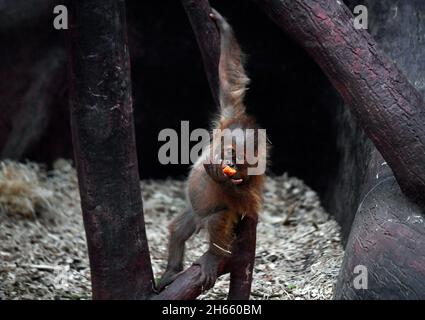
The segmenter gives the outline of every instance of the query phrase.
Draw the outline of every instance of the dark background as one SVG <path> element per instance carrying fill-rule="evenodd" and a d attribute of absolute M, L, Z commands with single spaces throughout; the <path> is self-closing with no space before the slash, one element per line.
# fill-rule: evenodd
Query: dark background
<path fill-rule="evenodd" d="M 248 57 L 247 71 L 252 81 L 246 99 L 247 108 L 267 131 L 272 144 L 271 163 L 271 173 L 278 174 L 285 172 L 303 179 L 311 186 L 320 192 L 324 192 L 335 173 L 339 157 L 336 137 L 337 127 L 334 120 L 335 106 L 340 104 L 340 98 L 311 58 L 296 44 L 282 33 L 251 1 L 241 0 L 228 1 L 212 0 L 211 4 L 225 16 L 233 27 L 237 38 Z M 29 159 L 50 164 L 58 157 L 72 158 L 67 99 L 66 44 L 66 32 L 53 29 L 53 7 L 56 1 L 45 0 L 7 1 L 2 4 L 6 10 L 0 10 L 0 35 L 2 46 L 0 53 L 0 151 L 3 158 Z M 127 1 L 128 33 L 131 58 L 136 132 L 141 178 L 184 177 L 189 169 L 186 165 L 160 165 L 157 158 L 158 149 L 162 143 L 158 142 L 158 132 L 165 128 L 174 128 L 179 132 L 181 120 L 189 120 L 191 128 L 209 128 L 209 122 L 217 109 L 213 102 L 203 68 L 201 57 L 191 28 L 180 1 L 172 0 L 155 1 Z M 12 135 L 18 142 L 7 144 Z M 31 138 L 22 139 L 22 131 Z"/>

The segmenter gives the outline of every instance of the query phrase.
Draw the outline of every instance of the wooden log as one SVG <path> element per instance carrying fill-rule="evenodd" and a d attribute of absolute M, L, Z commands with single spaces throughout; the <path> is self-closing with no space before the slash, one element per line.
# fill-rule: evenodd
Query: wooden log
<path fill-rule="evenodd" d="M 211 12 L 211 8 L 208 0 L 182 0 L 183 6 L 186 12 L 196 37 L 197 42 L 202 56 L 206 73 L 213 98 L 217 106 L 219 106 L 219 86 L 218 69 L 220 54 L 220 35 L 216 26 L 209 15 Z"/>
<path fill-rule="evenodd" d="M 233 250 L 234 250 L 232 259 L 228 266 L 230 270 L 230 284 L 228 296 L 228 300 L 247 300 L 250 298 L 254 264 L 255 262 L 257 223 L 258 222 L 257 218 L 246 217 L 238 224 L 236 232 L 238 236 Z"/>
<path fill-rule="evenodd" d="M 361 185 L 362 189 L 358 207 L 345 250 L 345 254 L 334 296 L 337 299 L 425 299 L 425 280 L 425 235 L 423 209 L 409 201 L 402 193 L 385 161 L 376 149 L 372 148 L 367 157 L 366 171 Z M 371 20 L 371 30 L 379 43 L 407 76 L 411 83 L 415 84 L 418 91 L 424 93 L 423 78 L 425 63 L 421 58 L 424 54 L 425 47 L 419 44 L 425 43 L 424 31 L 425 27 L 423 10 L 425 7 L 423 1 L 410 1 L 394 0 L 391 5 L 375 0 L 368 0 L 367 4 L 370 16 L 375 18 Z M 356 288 L 355 281 L 361 274 L 353 272 L 357 266 L 362 266 L 366 269 L 367 289 Z M 398 15 L 393 14 L 396 9 Z"/>
<path fill-rule="evenodd" d="M 129 62 L 126 34 L 125 7 L 123 0 L 73 0 L 70 7 L 71 29 L 70 69 L 71 83 L 71 122 L 75 156 L 77 168 L 82 208 L 90 261 L 93 299 L 143 299 L 151 295 L 153 290 L 153 277 L 145 229 L 135 143 Z"/>
<path fill-rule="evenodd" d="M 370 169 L 368 176 L 375 181 L 374 186 L 368 190 L 362 201 L 356 214 L 346 248 L 343 262 L 334 294 L 335 299 L 425 299 L 425 233 L 423 211 L 420 207 L 407 199 L 401 191 L 394 177 L 387 166 L 383 165 L 383 159 L 377 156 Z M 359 286 L 360 276 L 364 276 L 362 283 L 365 287 Z M 365 269 L 360 272 L 359 266 Z"/>
<path fill-rule="evenodd" d="M 231 258 L 223 258 L 219 266 L 218 275 L 219 276 L 230 272 L 231 276 L 228 299 L 233 300 L 244 300 L 249 299 L 251 287 L 253 267 L 255 256 L 256 234 L 257 219 L 250 217 L 245 217 L 238 225 L 236 229 L 236 240 L 233 246 Z M 200 281 L 200 266 L 193 265 L 186 270 L 172 283 L 157 295 L 152 297 L 153 300 L 183 300 L 194 299 L 202 293 L 204 289 Z"/>
<path fill-rule="evenodd" d="M 276 24 L 297 41 L 313 57 L 356 116 L 365 132 L 381 153 L 391 168 L 402 190 L 409 198 L 418 203 L 425 204 L 425 135 L 425 111 L 423 97 L 410 83 L 400 70 L 388 59 L 367 31 L 355 28 L 352 14 L 342 2 L 327 0 L 254 0 Z"/>
<path fill-rule="evenodd" d="M 192 265 L 191 267 L 187 269 L 180 275 L 167 287 L 157 295 L 152 296 L 152 300 L 187 300 L 196 299 L 203 291 L 202 283 L 200 281 L 200 277 L 201 273 L 200 266 L 196 265 Z M 220 264 L 218 275 L 222 275 L 224 272 L 225 259 Z"/>

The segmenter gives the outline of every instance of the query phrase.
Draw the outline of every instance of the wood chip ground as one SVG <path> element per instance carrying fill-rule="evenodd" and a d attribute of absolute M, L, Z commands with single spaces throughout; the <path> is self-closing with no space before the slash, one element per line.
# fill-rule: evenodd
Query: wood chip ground
<path fill-rule="evenodd" d="M 42 166 L 32 163 L 22 164 L 7 162 L 0 162 L 0 299 L 90 299 L 90 274 L 75 171 L 69 161 L 58 160 L 51 171 L 44 170 Z M 265 203 L 258 227 L 257 248 L 251 299 L 331 299 L 343 254 L 338 225 L 323 209 L 317 195 L 299 179 L 284 175 L 268 178 L 265 193 Z M 142 181 L 143 195 L 147 233 L 155 276 L 159 277 L 165 266 L 168 222 L 184 208 L 184 181 L 169 179 Z M 207 243 L 205 233 L 201 233 L 189 240 L 186 253 L 186 267 L 206 250 Z M 202 299 L 225 299 L 228 288 L 228 275 L 217 279 L 215 287 L 202 295 Z"/>

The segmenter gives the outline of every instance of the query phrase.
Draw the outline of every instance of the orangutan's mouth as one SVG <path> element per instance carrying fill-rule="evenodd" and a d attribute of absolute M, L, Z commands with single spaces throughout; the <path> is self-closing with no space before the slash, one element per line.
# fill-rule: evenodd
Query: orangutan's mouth
<path fill-rule="evenodd" d="M 234 185 L 238 185 L 242 183 L 243 181 L 243 179 L 230 179 L 231 181 Z"/>

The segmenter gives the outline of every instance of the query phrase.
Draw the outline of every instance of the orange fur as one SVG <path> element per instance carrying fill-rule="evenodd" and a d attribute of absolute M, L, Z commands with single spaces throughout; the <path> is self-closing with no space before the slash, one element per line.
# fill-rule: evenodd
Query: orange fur
<path fill-rule="evenodd" d="M 173 221 L 170 230 L 169 252 L 167 268 L 158 285 L 159 289 L 171 282 L 183 267 L 184 245 L 186 240 L 197 230 L 206 226 L 209 236 L 210 245 L 208 251 L 197 261 L 201 268 L 202 277 L 208 287 L 217 275 L 217 267 L 220 257 L 227 256 L 231 254 L 234 237 L 234 228 L 237 223 L 246 216 L 254 217 L 260 212 L 262 203 L 262 195 L 265 175 L 248 176 L 248 170 L 249 166 L 243 153 L 243 161 L 235 161 L 240 155 L 233 140 L 231 145 L 223 146 L 221 150 L 213 150 L 213 145 L 204 151 L 201 160 L 196 163 L 189 174 L 187 192 L 189 205 L 187 210 Z M 242 54 L 233 34 L 232 29 L 220 14 L 214 10 L 214 18 L 221 32 L 221 52 L 219 68 L 220 88 L 220 113 L 218 119 L 214 124 L 216 129 L 228 129 L 236 134 L 246 143 L 246 136 L 235 132 L 237 128 L 239 132 L 248 129 L 258 129 L 255 118 L 247 115 L 243 103 L 243 99 L 249 80 L 244 71 Z M 230 155 L 232 166 L 236 168 L 236 172 L 226 169 L 229 174 L 222 173 L 225 166 L 224 160 L 219 164 L 211 164 L 209 160 L 219 158 L 224 159 L 223 154 Z M 253 141 L 257 155 L 261 155 L 268 150 L 259 150 L 258 141 Z M 222 133 L 216 133 L 216 138 L 222 139 Z"/>

